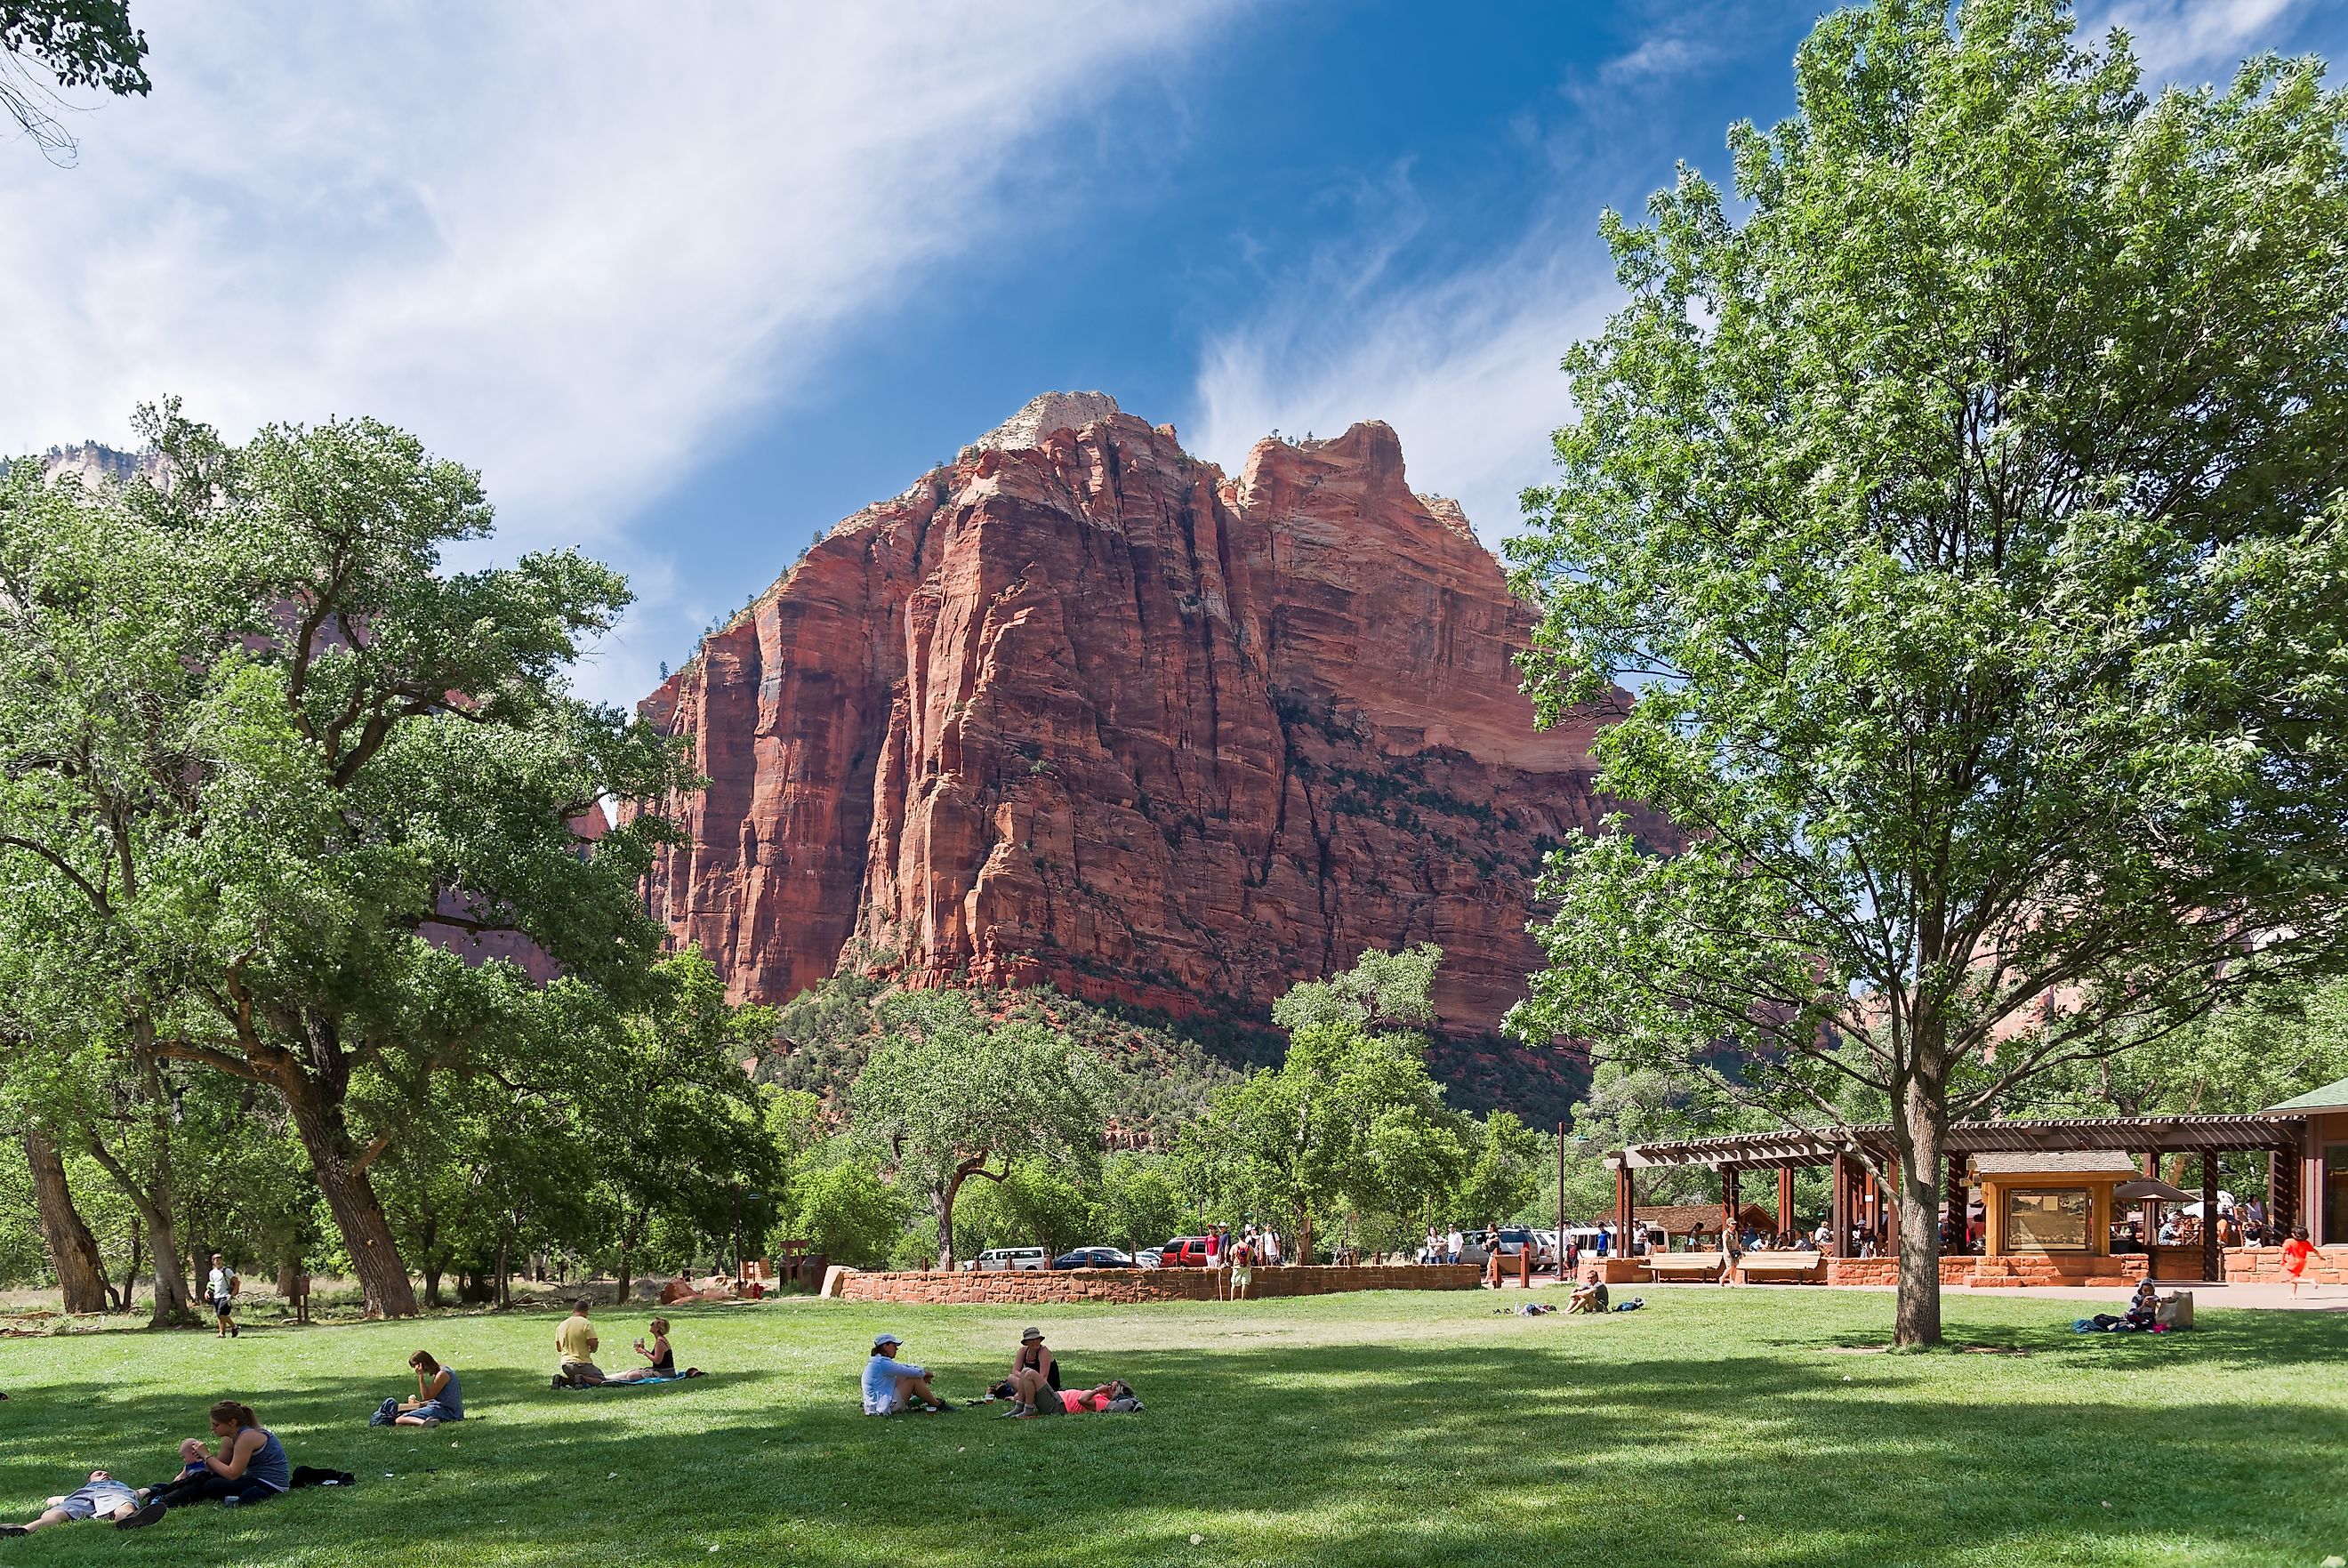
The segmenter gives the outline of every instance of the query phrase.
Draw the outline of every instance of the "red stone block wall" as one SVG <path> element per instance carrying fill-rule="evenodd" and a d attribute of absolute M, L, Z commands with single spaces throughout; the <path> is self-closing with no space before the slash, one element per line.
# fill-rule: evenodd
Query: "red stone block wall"
<path fill-rule="evenodd" d="M 2147 1277 L 2149 1259 L 2141 1253 L 2107 1257 L 2043 1254 L 2011 1254 L 1974 1258 L 1969 1283 L 1976 1286 L 2074 1286 L 2101 1288 L 2130 1288 Z"/>
<path fill-rule="evenodd" d="M 940 1304 L 1131 1304 L 1147 1302 L 1213 1300 L 1229 1288 L 1224 1272 L 1192 1268 L 1150 1270 L 1123 1269 L 1014 1272 L 839 1272 L 836 1294 L 844 1300 Z M 1364 1290 L 1466 1290 L 1478 1287 L 1482 1271 L 1471 1265 L 1334 1266 L 1304 1265 L 1256 1268 L 1250 1298 L 1310 1295 Z"/>
<path fill-rule="evenodd" d="M 2283 1269 L 2281 1248 L 2278 1247 L 2237 1247 L 2224 1249 L 2224 1275 L 2228 1283 L 2288 1283 L 2291 1277 Z M 2348 1284 L 2348 1251 L 2336 1246 L 2320 1251 L 2310 1259 L 2301 1280 L 2312 1284 Z"/>

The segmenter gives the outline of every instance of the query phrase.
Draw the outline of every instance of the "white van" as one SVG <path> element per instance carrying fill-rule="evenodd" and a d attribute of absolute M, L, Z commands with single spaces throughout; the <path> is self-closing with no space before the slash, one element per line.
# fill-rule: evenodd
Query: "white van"
<path fill-rule="evenodd" d="M 965 1265 L 966 1270 L 976 1272 L 1043 1271 L 1049 1267 L 1049 1257 L 1045 1249 L 1036 1246 L 989 1248 Z"/>

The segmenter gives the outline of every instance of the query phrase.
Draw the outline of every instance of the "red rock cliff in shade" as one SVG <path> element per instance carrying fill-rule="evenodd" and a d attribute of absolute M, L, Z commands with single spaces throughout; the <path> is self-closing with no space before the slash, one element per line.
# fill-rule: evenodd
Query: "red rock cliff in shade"
<path fill-rule="evenodd" d="M 1447 1030 L 1488 1030 L 1519 995 L 1539 954 L 1527 932 L 1530 868 L 1541 848 L 1612 809 L 1592 792 L 1589 721 L 1538 732 L 1510 660 L 1530 621 L 1454 505 L 1412 495 L 1393 431 L 1369 423 L 1330 441 L 1259 444 L 1235 482 L 1098 395 L 1054 395 L 898 497 L 847 520 L 644 704 L 650 717 L 692 740 L 707 790 L 675 806 L 694 841 L 666 857 L 648 890 L 656 912 L 722 965 L 737 996 L 779 1002 L 841 966 L 881 967 L 918 981 L 1031 985 L 1187 1014 L 1262 1013 L 1290 984 L 1349 965 L 1364 948 L 1432 940 L 1447 952 L 1437 1000 Z"/>

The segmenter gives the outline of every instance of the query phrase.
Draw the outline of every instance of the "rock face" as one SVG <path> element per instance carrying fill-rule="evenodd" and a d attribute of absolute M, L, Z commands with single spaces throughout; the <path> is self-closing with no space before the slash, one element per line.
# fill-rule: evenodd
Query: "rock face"
<path fill-rule="evenodd" d="M 1290 984 L 1350 965 L 1364 949 L 1433 940 L 1447 952 L 1437 999 L 1446 1030 L 1492 1029 L 1539 956 L 1527 932 L 1530 869 L 1544 848 L 1615 808 L 1591 788 L 1593 717 L 1538 732 L 1510 661 L 1530 622 L 1455 504 L 1412 494 L 1395 433 L 1374 422 L 1326 441 L 1259 443 L 1235 481 L 1099 394 L 1050 394 L 908 490 L 846 520 L 641 706 L 663 729 L 690 738 L 708 789 L 673 806 L 693 838 L 659 865 L 647 891 L 655 912 L 722 965 L 737 997 L 778 1002 L 839 968 L 898 972 L 915 983 L 1033 985 L 1185 1015 L 1262 1013 Z M 1633 806 L 1642 830 L 1667 839 L 1669 828 Z"/>

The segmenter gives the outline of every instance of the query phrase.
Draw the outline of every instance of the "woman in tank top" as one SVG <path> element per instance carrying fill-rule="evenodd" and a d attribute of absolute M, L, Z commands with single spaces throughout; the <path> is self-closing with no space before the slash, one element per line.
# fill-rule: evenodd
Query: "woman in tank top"
<path fill-rule="evenodd" d="M 261 1426 L 252 1409 L 234 1400 L 223 1400 L 211 1407 L 208 1416 L 212 1432 L 221 1439 L 220 1453 L 204 1460 L 209 1474 L 196 1492 L 199 1497 L 216 1498 L 232 1506 L 265 1501 L 286 1491 L 291 1485 L 291 1467 L 286 1454 L 275 1435 Z"/>

